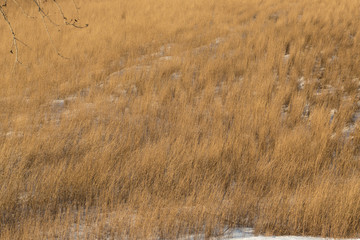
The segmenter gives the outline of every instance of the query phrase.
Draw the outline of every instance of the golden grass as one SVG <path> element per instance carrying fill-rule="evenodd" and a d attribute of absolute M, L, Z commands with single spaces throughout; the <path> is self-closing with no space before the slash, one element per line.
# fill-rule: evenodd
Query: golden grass
<path fill-rule="evenodd" d="M 354 115 L 359 109 L 360 91 L 360 37 L 358 33 L 360 3 L 349 0 L 337 1 L 227 0 L 217 1 L 195 0 L 119 0 L 79 1 L 81 22 L 91 25 L 85 29 L 62 27 L 60 32 L 49 24 L 49 30 L 57 48 L 69 61 L 57 56 L 39 19 L 28 19 L 9 4 L 10 12 L 18 38 L 27 43 L 33 50 L 20 45 L 20 60 L 24 63 L 13 68 L 13 55 L 9 54 L 12 39 L 5 23 L 0 21 L 1 57 L 0 110 L 0 238 L 5 239 L 136 239 L 172 239 L 193 234 L 203 234 L 207 237 L 220 236 L 229 228 L 248 226 L 263 234 L 288 234 L 339 237 L 357 237 L 360 229 L 360 132 Z M 76 15 L 71 2 L 63 1 L 62 5 L 68 16 Z M 36 16 L 36 9 L 27 4 L 23 9 Z M 51 15 L 59 19 L 54 10 L 48 2 Z"/>

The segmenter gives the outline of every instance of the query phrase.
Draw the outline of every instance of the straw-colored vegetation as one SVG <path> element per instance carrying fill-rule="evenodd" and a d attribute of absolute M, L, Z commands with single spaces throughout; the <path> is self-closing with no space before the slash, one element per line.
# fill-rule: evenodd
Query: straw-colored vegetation
<path fill-rule="evenodd" d="M 10 53 L 12 37 L 5 22 L 0 20 L 0 202 L 0 239 L 132 239 L 172 239 L 191 235 L 220 236 L 235 227 L 249 226 L 259 233 L 354 237 L 360 230 L 360 130 L 357 124 L 360 106 L 360 2 L 351 0 L 268 0 L 110 0 L 92 1 L 78 0 L 80 21 L 89 24 L 89 28 L 55 27 L 49 24 L 49 31 L 54 43 L 53 47 L 41 20 L 28 18 L 9 0 L 8 6 L 18 38 L 29 45 L 30 49 L 19 43 L 19 58 L 22 63 L 13 67 L 14 55 Z M 71 1 L 59 1 L 68 17 L 76 15 Z M 18 1 L 29 15 L 38 16 L 37 8 Z M 62 21 L 48 0 L 50 15 Z M 63 55 L 70 60 L 57 56 L 54 46 Z"/>

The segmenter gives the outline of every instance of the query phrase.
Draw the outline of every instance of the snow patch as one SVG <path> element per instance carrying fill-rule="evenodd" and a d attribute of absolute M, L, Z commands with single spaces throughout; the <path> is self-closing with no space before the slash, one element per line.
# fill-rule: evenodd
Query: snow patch
<path fill-rule="evenodd" d="M 303 90 L 305 87 L 305 79 L 306 78 L 302 77 L 298 79 L 298 90 Z"/>
<path fill-rule="evenodd" d="M 331 238 L 314 237 L 302 236 L 264 236 L 260 235 L 256 236 L 253 234 L 253 230 L 249 228 L 245 228 L 241 229 L 236 229 L 231 233 L 227 236 L 223 238 L 220 239 L 225 240 L 324 240 L 333 239 Z"/>
<path fill-rule="evenodd" d="M 330 112 L 330 119 L 329 123 L 331 124 L 333 122 L 335 115 L 337 112 L 337 110 L 336 109 L 332 109 Z"/>
<path fill-rule="evenodd" d="M 174 80 L 179 80 L 182 76 L 183 75 L 179 72 L 175 72 L 171 74 L 171 79 Z"/>
<path fill-rule="evenodd" d="M 289 60 L 290 56 L 290 54 L 285 54 L 283 57 L 283 61 L 286 62 Z"/>

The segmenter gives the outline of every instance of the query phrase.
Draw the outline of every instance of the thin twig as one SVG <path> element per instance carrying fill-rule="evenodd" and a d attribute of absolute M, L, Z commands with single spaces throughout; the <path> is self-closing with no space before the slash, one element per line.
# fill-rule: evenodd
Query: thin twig
<path fill-rule="evenodd" d="M 41 14 L 40 14 L 42 18 L 42 21 L 44 26 L 49 39 L 51 44 L 53 48 L 57 54 L 59 56 L 65 59 L 70 59 L 64 56 L 59 52 L 55 46 L 55 45 L 49 32 L 47 25 L 45 21 L 45 17 Z"/>
<path fill-rule="evenodd" d="M 38 9 L 39 12 L 42 17 L 46 17 L 52 24 L 58 27 L 60 26 L 60 25 L 56 23 L 49 17 L 47 13 L 45 13 L 43 9 L 40 5 L 40 3 L 35 0 L 32 1 L 37 5 Z"/>
<path fill-rule="evenodd" d="M 73 5 L 74 5 L 77 12 L 78 17 L 79 19 L 79 9 L 80 9 L 75 2 L 75 0 L 72 0 Z"/>
<path fill-rule="evenodd" d="M 76 28 L 84 28 L 88 27 L 88 24 L 86 24 L 83 26 L 77 25 L 78 20 L 76 19 L 71 19 L 69 22 L 65 15 L 61 7 L 57 2 L 56 0 L 53 0 L 54 3 L 58 9 L 63 18 L 65 25 L 70 25 Z"/>
<path fill-rule="evenodd" d="M 17 41 L 23 44 L 23 45 L 27 47 L 31 50 L 33 50 L 31 47 L 24 42 L 17 38 L 16 39 Z"/>
<path fill-rule="evenodd" d="M 29 18 L 36 18 L 33 16 L 31 16 L 25 12 L 25 11 L 22 7 L 16 0 L 12 0 L 20 9 L 25 16 Z"/>
<path fill-rule="evenodd" d="M 61 7 L 60 6 L 56 1 L 57 0 L 53 0 L 54 3 L 58 9 L 62 16 L 65 24 L 66 23 L 68 22 L 66 21 L 67 19 L 64 14 Z"/>
<path fill-rule="evenodd" d="M 13 45 L 15 48 L 15 65 L 16 63 L 23 64 L 19 61 L 18 54 L 18 50 L 17 41 L 18 41 L 15 35 L 14 29 L 13 28 L 9 20 L 8 19 L 6 14 L 4 10 L 3 11 L 3 6 L 0 6 L 0 11 L 10 30 L 12 35 L 13 41 Z M 11 52 L 12 54 L 12 49 Z"/>

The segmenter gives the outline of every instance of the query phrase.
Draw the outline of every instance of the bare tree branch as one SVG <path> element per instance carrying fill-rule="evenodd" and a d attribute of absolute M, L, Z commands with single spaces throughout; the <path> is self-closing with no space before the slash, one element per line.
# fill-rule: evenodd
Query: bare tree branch
<path fill-rule="evenodd" d="M 19 63 L 22 64 L 19 60 L 18 56 L 18 52 L 17 39 L 13 28 L 4 10 L 3 9 L 4 5 L 5 7 L 7 3 L 7 1 L 5 1 L 5 4 L 1 6 L 0 7 L 0 13 L 1 13 L 9 28 L 11 32 L 13 40 L 13 45 L 15 48 L 15 63 Z M 12 49 L 10 52 L 13 53 Z"/>
<path fill-rule="evenodd" d="M 60 26 L 60 25 L 56 23 L 49 17 L 47 13 L 45 13 L 43 9 L 40 5 L 40 2 L 39 2 L 35 0 L 32 1 L 37 5 L 39 13 L 43 16 L 41 17 L 46 17 L 52 24 L 58 27 Z"/>
<path fill-rule="evenodd" d="M 53 0 L 54 3 L 58 9 L 62 16 L 65 24 L 68 25 L 70 25 L 77 28 L 84 28 L 88 26 L 87 24 L 83 26 L 77 25 L 78 20 L 76 19 L 71 19 L 69 22 L 66 16 L 64 14 L 62 9 L 59 4 L 58 4 L 56 0 Z"/>
<path fill-rule="evenodd" d="M 26 43 L 20 40 L 16 37 L 16 33 L 13 27 L 12 22 L 8 17 L 7 12 L 8 0 L 3 0 L 3 2 L 0 6 L 0 12 L 9 28 L 12 36 L 12 44 L 10 52 L 11 54 L 15 54 L 15 64 L 23 64 L 19 60 L 19 56 L 18 43 L 20 43 L 27 47 L 31 49 Z M 32 1 L 38 9 L 38 13 L 41 18 L 44 27 L 52 47 L 59 57 L 66 59 L 70 59 L 61 54 L 58 50 L 55 45 L 52 37 L 49 31 L 48 24 L 46 23 L 46 19 L 50 23 L 56 27 L 60 27 L 60 24 L 56 23 L 49 15 L 46 11 L 46 9 L 43 5 L 41 0 L 33 0 Z M 63 19 L 64 25 L 69 25 L 76 28 L 83 28 L 88 27 L 88 24 L 83 25 L 79 24 L 79 9 L 80 9 L 74 0 L 72 2 L 75 8 L 77 13 L 77 17 L 69 20 L 68 19 L 63 10 L 56 0 L 52 0 L 57 9 L 58 13 Z M 18 2 L 17 0 L 11 0 L 20 10 L 24 16 L 35 19 L 35 16 L 30 16 L 23 8 Z"/>
<path fill-rule="evenodd" d="M 59 57 L 60 56 L 61 58 L 68 59 L 70 59 L 66 57 L 61 54 L 57 49 L 49 32 L 48 27 L 45 21 L 45 16 L 41 15 L 43 24 L 49 39 L 51 44 L 53 48 Z"/>

